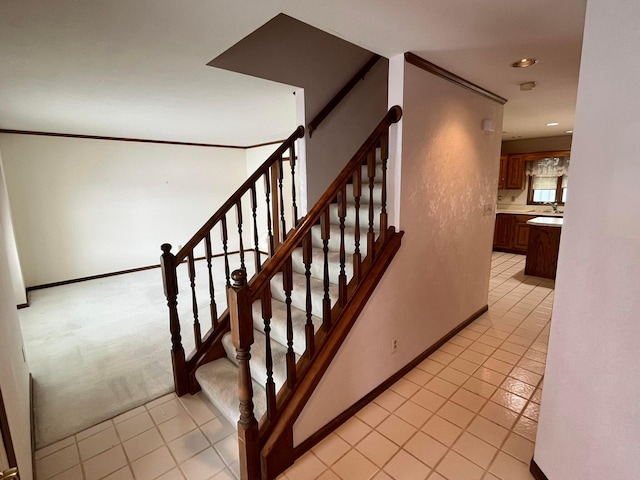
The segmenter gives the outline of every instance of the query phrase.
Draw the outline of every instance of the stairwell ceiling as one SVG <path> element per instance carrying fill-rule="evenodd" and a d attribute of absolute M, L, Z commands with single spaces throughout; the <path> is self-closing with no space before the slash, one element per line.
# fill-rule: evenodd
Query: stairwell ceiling
<path fill-rule="evenodd" d="M 205 64 L 281 12 L 387 57 L 410 51 L 508 99 L 504 121 L 505 139 L 559 135 L 573 127 L 573 122 L 585 5 L 585 0 L 491 0 L 483 3 L 476 0 L 408 0 L 400 3 L 383 0 L 326 0 L 319 2 L 292 0 L 193 0 L 186 2 L 167 0 L 2 0 L 0 7 L 0 128 L 197 142 L 248 145 L 287 137 L 295 126 L 294 100 L 291 87 L 209 67 Z M 511 69 L 510 63 L 522 57 L 538 57 L 539 63 L 527 69 Z M 519 83 L 536 80 L 537 86 L 533 91 L 519 91 Z M 553 120 L 561 125 L 551 128 L 544 125 Z"/>

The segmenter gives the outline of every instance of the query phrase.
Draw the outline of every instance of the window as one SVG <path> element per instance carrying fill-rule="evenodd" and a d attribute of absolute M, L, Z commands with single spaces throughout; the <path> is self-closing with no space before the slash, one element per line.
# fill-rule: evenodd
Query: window
<path fill-rule="evenodd" d="M 527 162 L 528 190 L 528 204 L 556 203 L 561 205 L 565 204 L 567 192 L 569 163 L 569 157 L 553 157 Z"/>

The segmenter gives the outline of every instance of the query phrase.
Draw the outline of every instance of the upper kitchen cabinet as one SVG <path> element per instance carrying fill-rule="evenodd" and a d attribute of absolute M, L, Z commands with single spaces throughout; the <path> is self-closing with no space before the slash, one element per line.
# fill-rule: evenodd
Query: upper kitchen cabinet
<path fill-rule="evenodd" d="M 515 154 L 513 155 L 501 155 L 500 162 L 500 167 L 498 189 L 514 189 L 523 190 L 525 183 L 525 169 L 524 156 L 520 154 Z"/>

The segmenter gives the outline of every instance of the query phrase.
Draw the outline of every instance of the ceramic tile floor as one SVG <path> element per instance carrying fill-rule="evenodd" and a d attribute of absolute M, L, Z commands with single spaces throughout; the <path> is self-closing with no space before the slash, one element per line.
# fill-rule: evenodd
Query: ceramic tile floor
<path fill-rule="evenodd" d="M 238 478 L 237 436 L 233 427 L 200 394 L 178 398 L 173 394 L 169 394 L 35 452 L 37 480 L 233 480 Z"/>
<path fill-rule="evenodd" d="M 553 281 L 523 275 L 525 256 L 493 253 L 489 298 L 490 310 L 418 366 L 312 449 L 281 476 L 282 480 L 428 479 L 433 480 L 532 480 L 527 467 L 533 453 L 553 298 Z M 233 428 L 199 395 L 178 398 L 170 394 L 47 447 L 36 452 L 37 480 L 223 480 L 238 478 L 237 441 Z"/>
<path fill-rule="evenodd" d="M 533 454 L 545 364 L 554 285 L 553 281 L 523 275 L 525 256 L 493 252 L 488 312 L 465 329 L 312 449 L 281 476 L 281 480 L 357 480 L 361 479 L 434 480 L 533 480 L 528 468 Z"/>

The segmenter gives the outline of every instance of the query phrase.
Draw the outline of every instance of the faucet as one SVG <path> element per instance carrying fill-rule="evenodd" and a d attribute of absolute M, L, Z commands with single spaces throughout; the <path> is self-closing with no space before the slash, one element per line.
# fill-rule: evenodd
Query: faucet
<path fill-rule="evenodd" d="M 543 203 L 546 205 L 550 205 L 552 207 L 553 211 L 553 213 L 559 213 L 558 209 L 558 205 L 557 202 L 547 202 Z"/>

